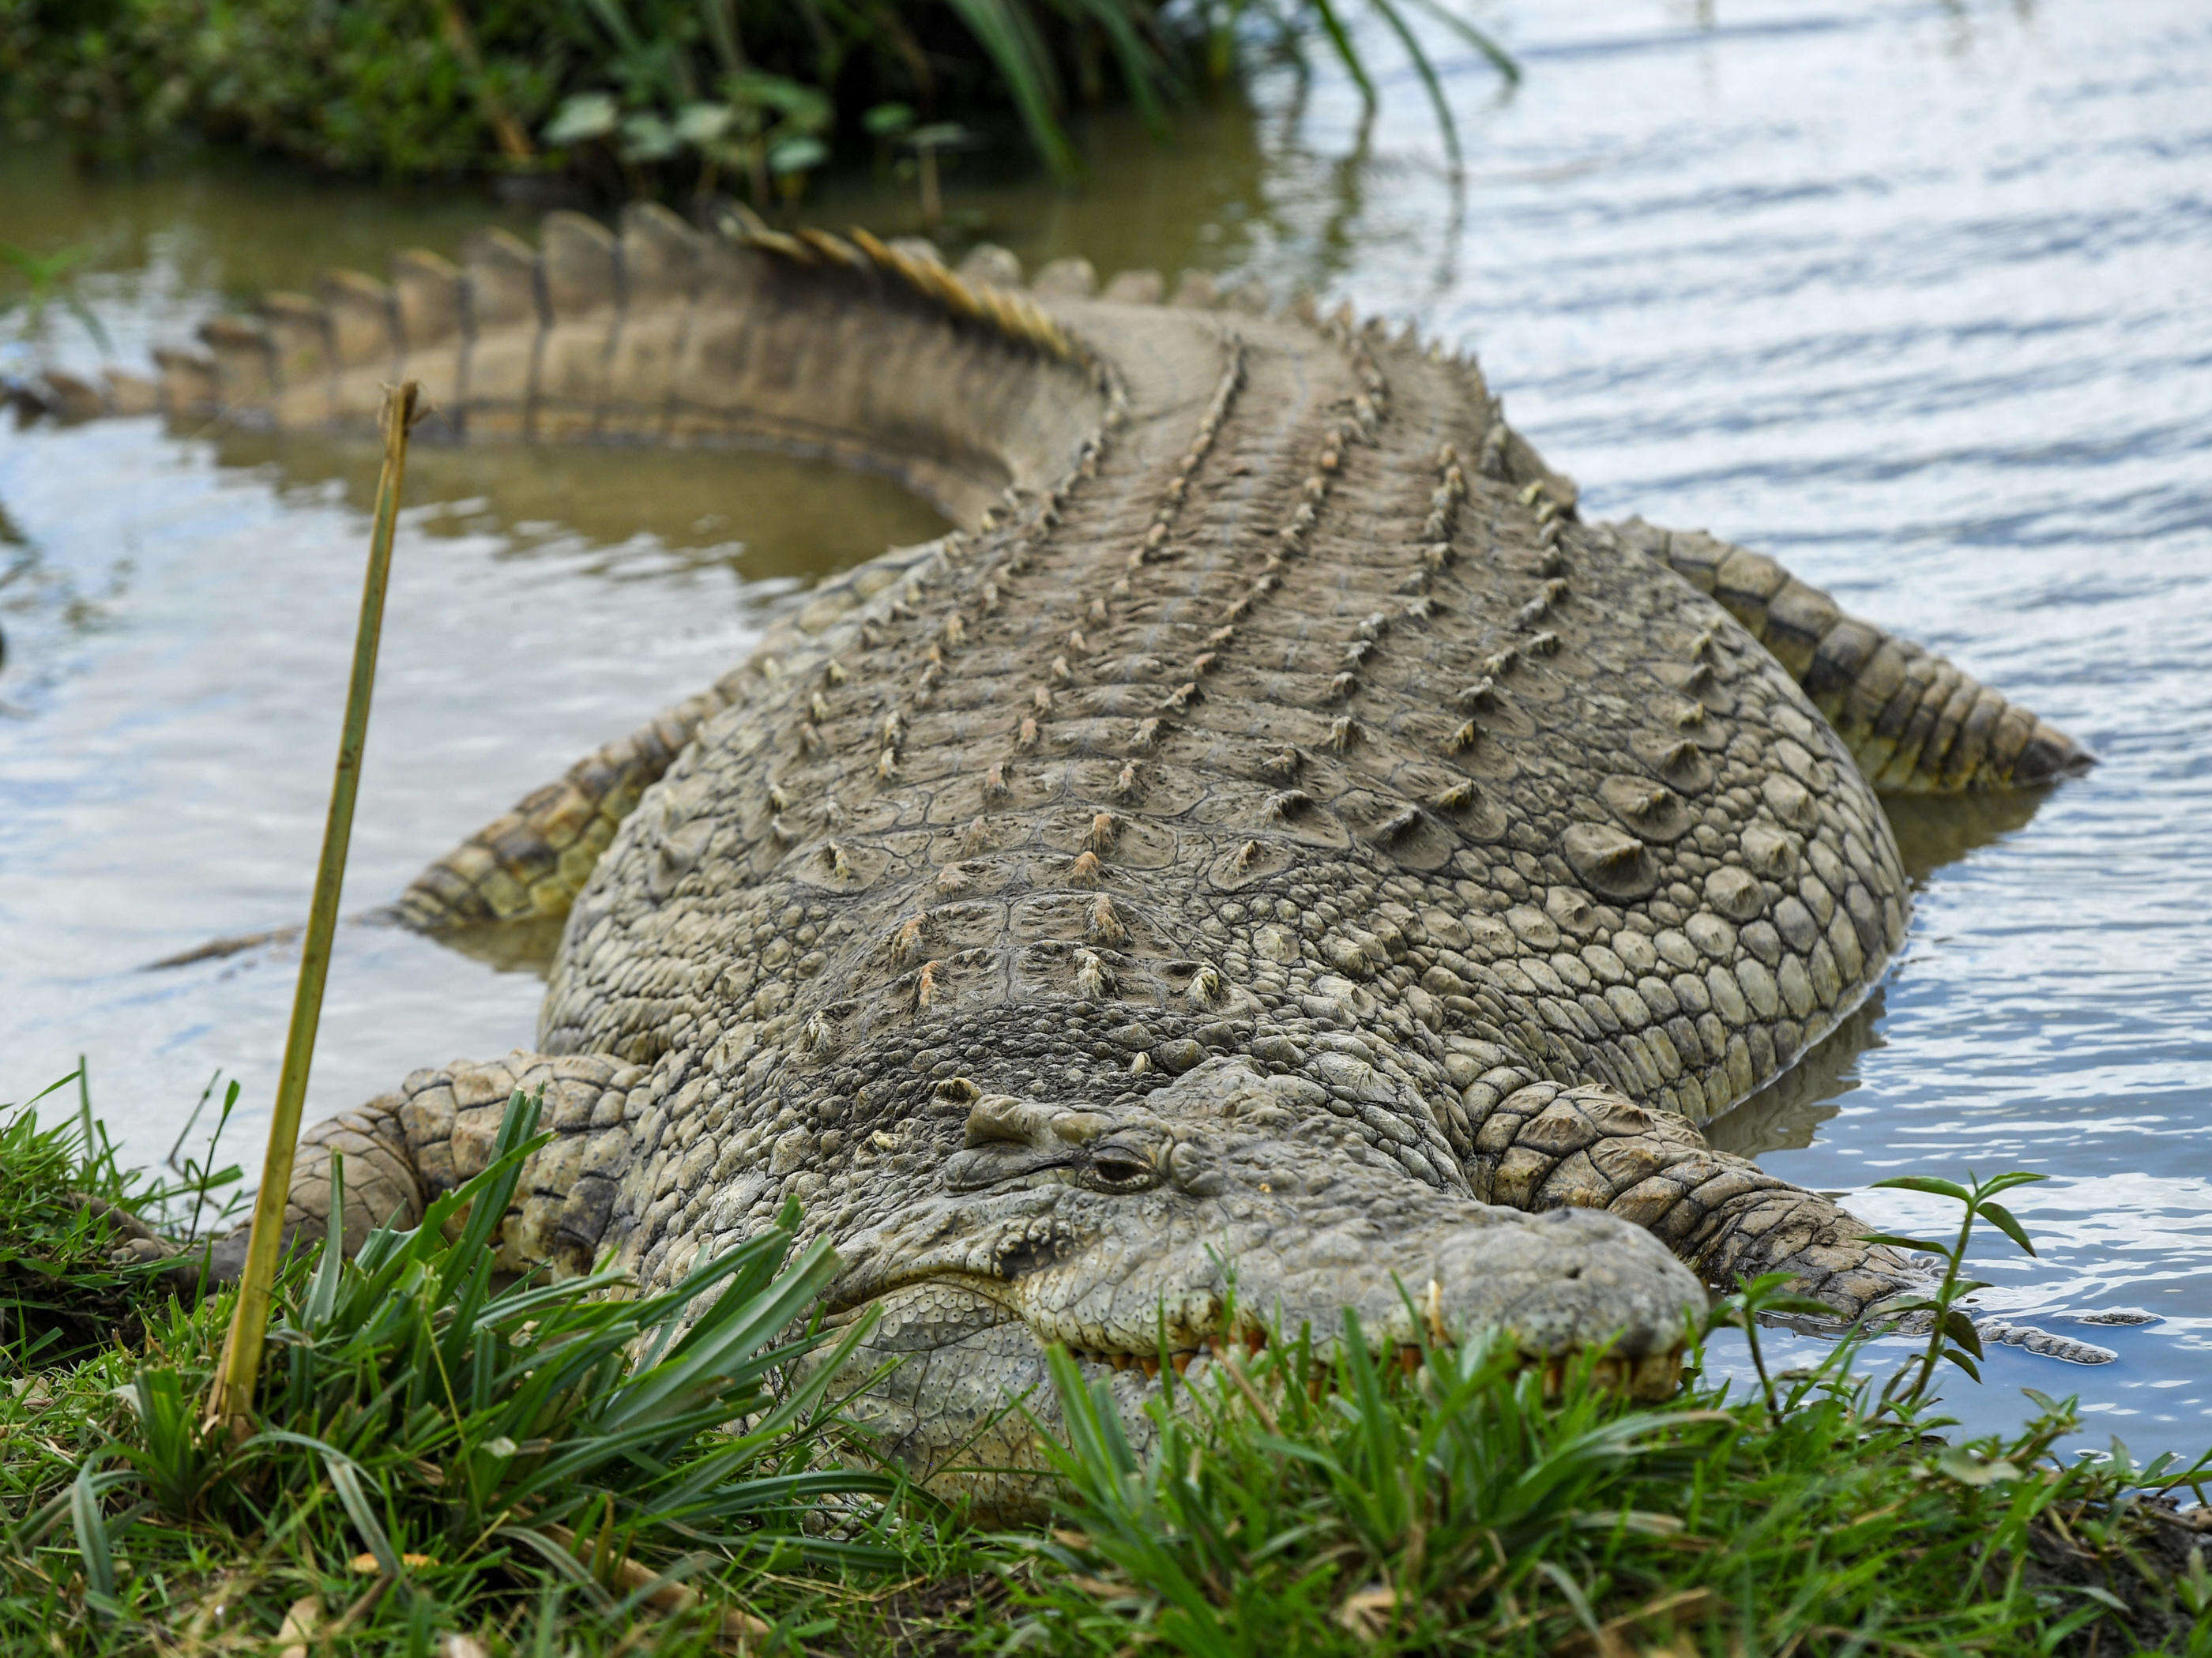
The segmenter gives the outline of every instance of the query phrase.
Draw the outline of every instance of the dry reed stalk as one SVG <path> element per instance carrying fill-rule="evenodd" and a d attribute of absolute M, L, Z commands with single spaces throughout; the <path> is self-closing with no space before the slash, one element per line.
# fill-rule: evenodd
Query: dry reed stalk
<path fill-rule="evenodd" d="M 235 1438 L 247 1430 L 278 1265 L 283 1218 L 337 920 L 363 753 L 409 431 L 416 416 L 418 386 L 411 380 L 386 389 L 381 417 L 385 449 L 342 735 L 288 1036 L 239 1297 L 210 1401 L 210 1423 L 228 1425 Z"/>

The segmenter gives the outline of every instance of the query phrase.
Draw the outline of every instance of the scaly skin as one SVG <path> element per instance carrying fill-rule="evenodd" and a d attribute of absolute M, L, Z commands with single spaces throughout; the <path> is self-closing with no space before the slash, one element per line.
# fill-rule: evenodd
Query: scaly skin
<path fill-rule="evenodd" d="M 1445 1334 L 1498 1326 L 1539 1359 L 1610 1342 L 1625 1382 L 1664 1390 L 1699 1286 L 1780 1269 L 1848 1318 L 1913 1285 L 1911 1269 L 1832 1203 L 1709 1147 L 1698 1129 L 1800 1057 L 1869 991 L 1905 935 L 1907 888 L 1874 786 L 1942 791 L 2042 781 L 2086 763 L 2069 740 L 1941 661 L 1852 618 L 1766 560 L 1702 536 L 1580 522 L 1572 488 L 1504 423 L 1473 365 L 1296 307 L 1284 315 L 1130 275 L 1095 297 L 1087 267 L 1052 267 L 1024 298 L 995 252 L 957 279 L 912 251 L 747 233 L 710 243 L 646 210 L 621 239 L 556 215 L 542 258 L 496 238 L 478 244 L 465 276 L 410 255 L 392 296 L 357 278 L 210 333 L 213 361 L 170 358 L 163 386 L 49 395 L 194 415 L 343 423 L 397 371 L 422 376 L 461 434 L 805 446 L 902 476 L 966 527 L 829 583 L 719 686 L 580 765 L 425 872 L 398 911 L 423 929 L 570 910 L 532 1054 L 430 1072 L 309 1134 L 291 1219 L 325 1224 L 331 1151 L 349 1151 L 349 1240 L 479 1169 L 508 1091 L 545 1084 L 555 1143 L 538 1156 L 501 1244 L 512 1263 L 612 1255 L 656 1285 L 760 1228 L 794 1196 L 846 1259 L 836 1306 L 883 1313 L 861 1362 L 912 1356 L 868 1404 L 898 1450 L 939 1485 L 1018 1507 L 1041 1459 L 1006 1399 L 1041 1382 L 1042 1343 L 1064 1340 L 1133 1400 L 1151 1383 L 1135 1360 L 1224 1339 L 1231 1272 L 1244 1314 L 1334 1330 L 1343 1307 L 1402 1339 L 1410 1293 Z"/>

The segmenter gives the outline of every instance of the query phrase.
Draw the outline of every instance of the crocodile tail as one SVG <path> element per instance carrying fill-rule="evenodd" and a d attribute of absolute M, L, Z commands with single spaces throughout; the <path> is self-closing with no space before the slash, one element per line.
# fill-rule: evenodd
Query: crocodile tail
<path fill-rule="evenodd" d="M 633 204 L 614 230 L 576 212 L 548 215 L 535 246 L 501 229 L 475 234 L 453 262 L 423 249 L 399 252 L 384 278 L 335 270 L 310 294 L 269 294 L 248 313 L 209 319 L 193 348 L 156 352 L 155 378 L 114 373 L 95 380 L 56 373 L 7 389 L 19 410 L 71 421 L 112 414 L 161 413 L 187 428 L 213 422 L 284 430 L 373 429 L 386 383 L 418 381 L 428 438 L 758 445 L 800 450 L 890 472 L 959 518 L 972 517 L 1007 486 L 1039 487 L 1068 470 L 1073 452 L 1119 400 L 1111 371 L 990 259 L 950 270 L 925 243 L 775 231 L 738 210 L 707 233 L 655 204 Z M 1044 292 L 1072 292 L 1084 284 L 1073 268 L 1058 268 Z"/>
<path fill-rule="evenodd" d="M 1788 669 L 1843 739 L 1863 774 L 1877 789 L 1893 793 L 1952 793 L 2047 783 L 2087 768 L 2094 757 L 2069 737 L 1938 655 L 1884 629 L 1847 615 L 1827 593 L 1795 578 L 1773 560 L 1700 531 L 1669 531 L 1632 519 L 1613 527 L 1633 545 L 1660 559 L 1721 604 Z"/>

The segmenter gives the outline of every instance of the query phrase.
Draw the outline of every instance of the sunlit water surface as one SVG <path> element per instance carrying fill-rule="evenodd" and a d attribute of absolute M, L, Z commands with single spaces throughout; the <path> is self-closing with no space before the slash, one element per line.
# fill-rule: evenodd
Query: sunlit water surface
<path fill-rule="evenodd" d="M 1412 76 L 1389 76 L 1372 123 L 1340 80 L 1263 80 L 1257 117 L 1194 118 L 1165 149 L 1121 128 L 1094 132 L 1095 184 L 1081 197 L 956 179 L 954 197 L 1024 256 L 1252 274 L 1279 293 L 1307 283 L 1476 346 L 1516 422 L 1584 485 L 1586 511 L 1709 527 L 1771 552 L 1858 610 L 1942 649 L 2094 745 L 2104 764 L 2034 809 L 1914 813 L 1899 827 L 1923 883 L 1909 951 L 1875 1004 L 1796 1075 L 1720 1127 L 1721 1138 L 1887 1224 L 1937 1225 L 1942 1206 L 1863 1189 L 1893 1173 L 2032 1169 L 2051 1178 L 2014 1195 L 2041 1254 L 1984 1248 L 1987 1306 L 2118 1347 L 2117 1364 L 2082 1371 L 2007 1350 L 1952 1403 L 1977 1426 L 2016 1419 L 2020 1387 L 2082 1393 L 2093 1436 L 2118 1432 L 2138 1454 L 2204 1446 L 2212 1412 L 2212 15 L 2190 0 L 1844 7 L 1522 3 L 1486 8 L 1528 70 L 1517 94 L 1439 41 L 1466 154 L 1458 185 Z M 282 950 L 149 975 L 150 957 L 304 913 L 350 636 L 374 458 L 330 446 L 167 434 L 133 422 L 0 436 L 0 1097 L 22 1096 L 89 1054 L 96 1101 L 137 1159 L 161 1158 L 210 1071 L 243 1079 L 238 1150 L 256 1147 L 281 1046 L 293 964 Z M 790 462 L 628 452 L 422 453 L 412 473 L 349 889 L 355 908 L 390 896 L 423 860 L 584 751 L 730 666 L 781 593 L 935 522 L 885 486 Z M 417 242 L 448 248 L 492 210 L 451 198 L 407 203 L 247 173 L 88 184 L 34 156 L 0 164 L 0 227 L 18 245 L 98 244 L 92 301 L 125 355 L 252 291 Z M 526 1043 L 539 982 L 392 931 L 349 927 L 340 938 L 309 1114 L 354 1103 L 420 1064 Z M 896 229 L 904 203 L 862 191 L 823 210 Z M 2080 1330 L 2071 1319 L 2115 1308 L 2156 1315 L 2139 1328 Z"/>

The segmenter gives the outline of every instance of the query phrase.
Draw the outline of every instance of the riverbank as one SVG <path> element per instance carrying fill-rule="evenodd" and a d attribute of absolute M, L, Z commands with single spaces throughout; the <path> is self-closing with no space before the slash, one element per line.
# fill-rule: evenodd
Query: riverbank
<path fill-rule="evenodd" d="M 25 1112 L 0 1129 L 0 1281 L 13 1378 L 0 1394 L 0 1643 L 65 1654 L 273 1650 L 368 1654 L 1047 1652 L 1656 1654 L 2212 1651 L 2212 1509 L 2179 1509 L 2212 1469 L 2051 1455 L 2078 1420 L 2050 1400 L 2018 1436 L 1957 1441 L 1935 1394 L 1851 1376 L 1846 1350 L 1748 1389 L 1702 1375 L 1698 1350 L 1676 1399 L 1637 1406 L 1602 1389 L 1583 1364 L 1547 1381 L 1491 1346 L 1431 1349 L 1407 1364 L 1283 1338 L 1186 1386 L 1158 1455 L 1133 1458 L 1110 1406 L 1059 1366 L 1073 1436 L 1051 1523 L 1001 1529 L 907 1488 L 836 1409 L 780 1368 L 815 1338 L 790 1333 L 834 1264 L 775 1233 L 661 1298 L 606 1302 L 591 1281 L 485 1292 L 479 1220 L 392 1237 L 342 1266 L 310 1258 L 287 1275 L 252 1435 L 240 1444 L 197 1422 L 230 1311 L 228 1294 L 182 1310 L 152 1264 L 114 1266 L 120 1234 L 83 1197 L 133 1206 L 177 1230 L 217 1214 L 236 1171 L 198 1169 L 159 1188 L 106 1152 L 86 1158 L 78 1121 L 41 1131 Z M 712 1308 L 657 1365 L 623 1361 L 695 1300 Z M 463 1192 L 478 1218 L 503 1213 L 514 1173 L 497 1164 Z"/>
<path fill-rule="evenodd" d="M 241 0 L 215 9 L 165 0 L 0 0 L 0 121 L 18 140 L 63 137 L 82 165 L 131 168 L 178 142 L 227 143 L 329 173 L 397 180 L 492 176 L 513 183 L 560 181 L 606 197 L 741 190 L 758 209 L 798 195 L 836 153 L 920 176 L 933 200 L 945 155 L 989 146 L 1022 149 L 1062 184 L 1083 171 L 1066 124 L 1072 111 L 1132 106 L 1152 125 L 1200 90 L 1227 91 L 1255 64 L 1332 58 L 1375 105 L 1374 46 L 1354 43 L 1346 20 L 1385 33 L 1425 86 L 1440 131 L 1455 144 L 1455 123 L 1432 60 L 1440 47 L 1475 55 L 1510 84 L 1520 70 L 1487 35 L 1435 0 L 1406 0 L 1433 39 L 1416 36 L 1397 0 L 1296 0 L 1250 19 L 1239 0 L 1093 0 L 1077 7 L 1017 0 L 904 0 L 865 6 L 823 6 L 784 0 Z"/>

